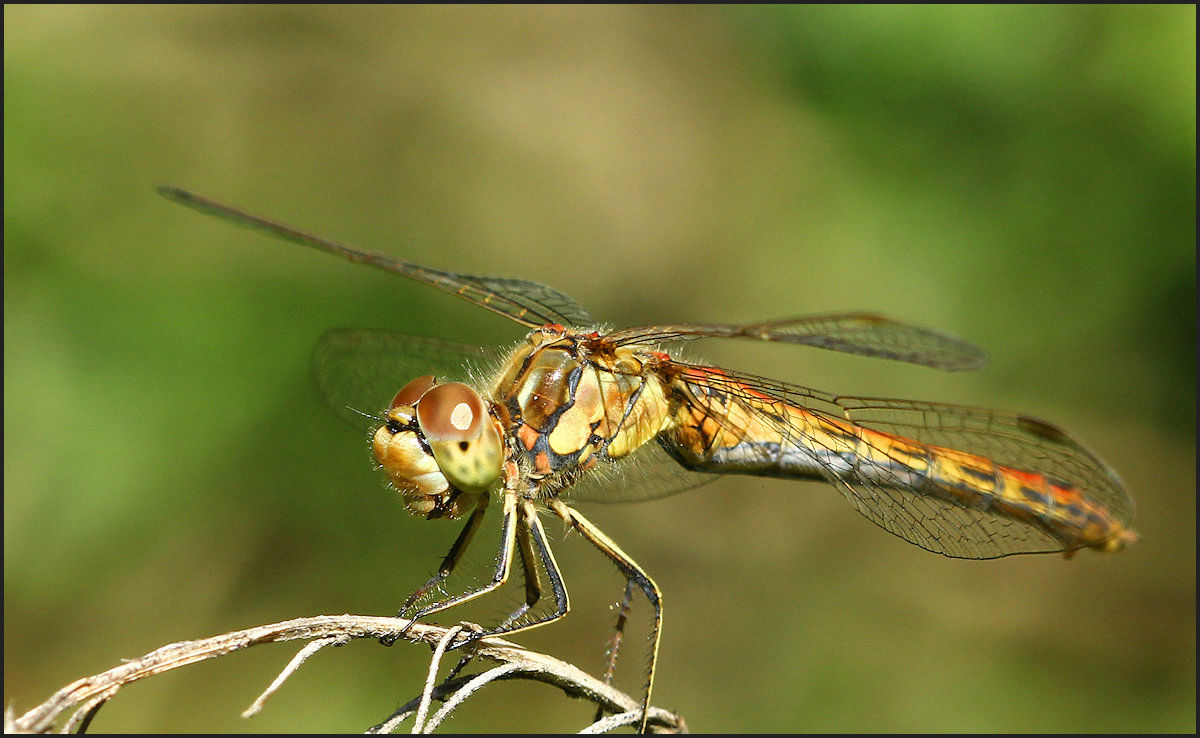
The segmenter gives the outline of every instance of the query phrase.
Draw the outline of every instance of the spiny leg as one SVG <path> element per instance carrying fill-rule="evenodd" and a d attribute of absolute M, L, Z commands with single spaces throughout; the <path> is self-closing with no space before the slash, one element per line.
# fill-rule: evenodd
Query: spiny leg
<path fill-rule="evenodd" d="M 517 512 L 516 493 L 506 489 L 504 496 L 502 519 L 501 544 L 496 560 L 496 568 L 491 581 L 483 585 L 454 596 L 426 605 L 409 616 L 407 612 L 419 598 L 444 581 L 457 563 L 482 519 L 483 507 L 479 508 L 474 512 L 445 559 L 438 573 L 408 598 L 398 616 L 415 621 L 423 617 L 472 599 L 500 587 L 507 581 L 512 562 Z M 382 640 L 386 645 L 397 640 L 393 636 L 389 641 Z"/>
<path fill-rule="evenodd" d="M 593 524 L 561 500 L 552 497 L 547 503 L 560 517 L 579 532 L 613 562 L 627 578 L 626 588 L 628 592 L 635 584 L 645 594 L 654 611 L 651 639 L 652 643 L 648 672 L 644 690 L 643 709 L 639 732 L 646 731 L 652 688 L 661 632 L 662 616 L 662 596 L 658 587 L 639 565 Z"/>
<path fill-rule="evenodd" d="M 512 612 L 498 626 L 488 629 L 476 628 L 472 633 L 450 645 L 448 649 L 456 649 L 488 636 L 517 632 L 530 629 L 564 617 L 569 610 L 569 599 L 560 573 L 533 505 L 527 501 L 522 501 L 517 511 L 519 520 L 516 532 L 517 551 L 525 577 L 526 603 Z M 555 611 L 519 625 L 515 622 L 540 600 L 542 591 L 537 571 L 539 556 L 550 582 L 555 601 Z M 464 656 L 442 683 L 447 683 L 456 676 L 472 657 Z"/>
<path fill-rule="evenodd" d="M 534 553 L 530 535 L 531 527 L 528 514 L 520 513 L 516 536 L 517 552 L 521 564 L 526 594 L 524 604 L 513 611 L 494 629 L 498 631 L 507 631 L 513 623 L 523 616 L 541 599 L 541 586 L 537 568 L 537 561 Z"/>
<path fill-rule="evenodd" d="M 611 684 L 614 675 L 615 667 L 623 637 L 624 630 L 630 609 L 633 590 L 633 582 L 630 578 L 626 583 L 622 599 L 618 604 L 618 617 L 610 643 L 604 674 L 604 683 Z"/>
<path fill-rule="evenodd" d="M 526 628 L 552 621 L 565 616 L 570 608 L 568 593 L 548 542 L 547 537 L 534 508 L 532 504 L 525 502 L 526 514 L 533 540 L 546 573 L 555 599 L 555 611 L 548 615 L 521 628 Z"/>
<path fill-rule="evenodd" d="M 617 603 L 618 615 L 613 634 L 610 640 L 603 676 L 605 684 L 612 684 L 615 672 L 615 667 L 623 637 L 625 627 L 630 609 L 633 590 L 633 580 L 627 579 L 621 601 Z M 594 722 L 599 720 L 603 717 L 604 709 L 602 705 L 598 705 Z"/>
<path fill-rule="evenodd" d="M 407 614 L 418 600 L 436 587 L 440 588 L 456 567 L 463 553 L 473 538 L 481 524 L 489 498 L 481 497 L 479 505 L 472 513 L 456 540 L 443 560 L 436 574 L 429 579 L 426 583 L 414 591 L 405 601 L 398 612 L 397 617 L 407 617 Z"/>
<path fill-rule="evenodd" d="M 547 537 L 538 517 L 534 505 L 528 501 L 521 501 L 518 511 L 526 536 L 524 542 L 519 544 L 524 565 L 528 565 L 536 573 L 536 562 L 539 558 L 546 574 L 555 600 L 555 609 L 528 622 L 517 624 L 516 619 L 527 612 L 532 604 L 539 600 L 541 595 L 540 581 L 535 580 L 532 587 L 528 578 L 526 584 L 527 603 L 512 613 L 498 626 L 475 633 L 463 641 L 455 644 L 455 648 L 480 638 L 507 633 L 514 633 L 530 629 L 564 617 L 570 611 L 569 598 L 560 572 L 548 543 Z M 532 546 L 527 551 L 522 548 L 531 542 Z M 535 548 L 537 556 L 533 557 Z"/>
<path fill-rule="evenodd" d="M 395 617 L 409 619 L 409 614 L 417 601 L 435 588 L 441 589 L 441 586 L 454 570 L 465 550 L 473 538 L 483 520 L 488 498 L 483 497 L 478 507 L 474 510 L 439 567 L 438 571 L 425 583 L 408 596 Z M 379 640 L 384 646 L 391 646 L 408 631 L 408 625 L 400 633 L 382 636 Z M 416 621 L 415 617 L 410 619 L 410 625 Z"/>

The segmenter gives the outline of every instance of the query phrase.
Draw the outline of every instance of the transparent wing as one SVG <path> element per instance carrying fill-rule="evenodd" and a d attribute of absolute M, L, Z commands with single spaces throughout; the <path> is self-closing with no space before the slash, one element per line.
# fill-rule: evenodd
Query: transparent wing
<path fill-rule="evenodd" d="M 357 250 L 343 244 L 319 237 L 175 187 L 159 186 L 159 192 L 167 198 L 203 213 L 287 241 L 331 253 L 353 262 L 366 264 L 429 284 L 529 327 L 558 323 L 568 326 L 587 326 L 592 322 L 586 310 L 569 297 L 547 286 L 530 281 L 483 276 L 470 276 L 421 266 L 381 254 Z"/>
<path fill-rule="evenodd" d="M 958 449 L 986 456 L 1002 466 L 1033 471 L 1086 490 L 1089 496 L 1100 503 L 1122 523 L 1130 522 L 1133 512 L 1133 502 L 1116 472 L 1081 443 L 1053 424 L 1034 417 L 953 405 L 890 399 L 845 396 L 836 398 L 848 418 L 859 425 L 910 438 L 926 444 Z"/>
<path fill-rule="evenodd" d="M 823 478 L 833 484 L 860 513 L 882 528 L 927 550 L 958 558 L 994 558 L 1011 554 L 1062 551 L 1064 544 L 1038 527 L 985 510 L 962 507 L 918 491 L 918 477 L 895 448 L 906 441 L 924 445 L 924 453 L 938 454 L 938 447 L 982 456 L 1004 467 L 1042 474 L 1082 490 L 1124 524 L 1132 514 L 1132 502 L 1118 477 L 1101 461 L 1055 426 L 1029 417 L 953 405 L 885 399 L 834 396 L 811 389 L 748 374 L 679 365 L 692 370 L 680 382 L 694 402 L 708 404 L 714 392 L 729 398 L 728 411 L 707 416 L 738 434 L 752 421 L 772 430 L 781 453 L 794 448 L 815 467 L 811 478 Z M 845 428 L 847 422 L 893 435 L 892 439 L 877 438 L 867 451 L 876 459 L 892 459 L 892 472 L 875 462 L 872 477 L 853 473 L 855 464 L 829 435 L 818 431 L 822 418 L 833 421 L 826 426 Z M 811 422 L 797 423 L 787 406 L 810 413 Z M 859 441 L 870 444 L 869 434 Z M 796 473 L 779 473 L 794 478 Z"/>
<path fill-rule="evenodd" d="M 618 463 L 597 465 L 576 484 L 563 490 L 559 496 L 572 501 L 611 503 L 647 501 L 666 497 L 716 481 L 716 475 L 689 470 L 679 464 L 657 443 L 648 443 Z"/>
<path fill-rule="evenodd" d="M 978 369 L 986 364 L 987 356 L 982 349 L 956 336 L 891 320 L 871 313 L 848 313 L 791 318 L 748 324 L 687 323 L 626 328 L 607 334 L 605 338 L 616 345 L 638 343 L 655 344 L 715 337 L 739 338 L 807 345 L 841 352 L 907 362 L 948 371 Z"/>
<path fill-rule="evenodd" d="M 500 351 L 396 333 L 350 329 L 334 329 L 326 332 L 318 341 L 312 353 L 311 369 L 322 399 L 340 417 L 361 431 L 371 424 L 370 417 L 377 417 L 387 406 L 397 391 L 413 378 L 430 374 L 442 381 L 470 382 L 472 376 L 481 376 L 499 360 Z"/>

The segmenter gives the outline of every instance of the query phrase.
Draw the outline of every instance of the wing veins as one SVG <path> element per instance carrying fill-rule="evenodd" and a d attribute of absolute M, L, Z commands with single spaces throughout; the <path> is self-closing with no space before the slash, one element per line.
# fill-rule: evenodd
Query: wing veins
<path fill-rule="evenodd" d="M 262 217 L 179 188 L 164 185 L 157 188 L 165 197 L 200 212 L 279 239 L 334 254 L 354 263 L 365 264 L 428 284 L 532 328 L 551 323 L 561 323 L 565 325 L 586 325 L 591 322 L 587 312 L 569 297 L 547 286 L 532 281 L 481 276 L 462 275 L 419 265 L 375 252 L 363 251 Z"/>
<path fill-rule="evenodd" d="M 685 323 L 644 326 L 621 329 L 608 334 L 605 338 L 617 345 L 640 343 L 655 344 L 711 338 L 742 338 L 805 345 L 846 353 L 906 362 L 948 371 L 979 369 L 986 364 L 987 356 L 981 348 L 950 334 L 889 319 L 873 313 L 855 312 L 850 313 L 792 317 L 749 324 Z"/>
<path fill-rule="evenodd" d="M 740 409 L 773 428 L 783 443 L 806 450 L 815 449 L 838 453 L 797 426 L 777 419 L 759 408 L 765 402 L 789 404 L 819 416 L 899 436 L 924 445 L 940 446 L 985 457 L 999 465 L 1061 477 L 1065 468 L 1069 482 L 1086 489 L 1123 521 L 1128 519 L 1133 506 L 1119 479 L 1106 466 L 1080 444 L 1058 431 L 1049 443 L 1041 426 L 1030 429 L 1031 418 L 969 407 L 921 402 L 831 395 L 805 387 L 727 369 L 715 374 L 707 367 L 677 363 L 680 367 L 697 369 L 706 383 L 740 402 Z M 856 443 L 897 462 L 899 468 L 889 485 L 855 473 L 837 472 L 818 455 L 812 455 L 823 478 L 833 484 L 854 507 L 876 525 L 927 550 L 958 558 L 993 558 L 1012 554 L 1060 551 L 1061 543 L 1039 528 L 984 510 L 958 506 L 936 496 L 916 492 L 904 481 L 904 462 L 856 432 Z M 898 420 L 869 414 L 877 410 L 907 411 L 911 416 Z M 737 424 L 719 413 L 709 413 L 713 420 L 736 432 Z"/>

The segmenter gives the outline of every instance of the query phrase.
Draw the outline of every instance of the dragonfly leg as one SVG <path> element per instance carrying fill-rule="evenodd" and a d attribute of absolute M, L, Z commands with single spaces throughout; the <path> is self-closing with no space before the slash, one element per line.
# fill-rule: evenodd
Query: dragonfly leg
<path fill-rule="evenodd" d="M 519 515 L 520 519 L 516 533 L 516 552 L 519 556 L 526 590 L 525 602 L 511 613 L 494 629 L 498 632 L 503 632 L 509 630 L 511 626 L 527 613 L 541 598 L 542 590 L 531 535 L 530 516 L 526 513 Z"/>
<path fill-rule="evenodd" d="M 451 574 L 461 558 L 462 554 L 472 540 L 482 521 L 487 506 L 488 498 L 484 496 L 477 507 L 473 512 L 439 567 L 437 573 L 408 597 L 400 608 L 397 617 L 407 617 L 407 613 L 411 611 L 415 603 L 422 597 L 435 588 L 440 586 Z"/>
<path fill-rule="evenodd" d="M 612 683 L 616 662 L 623 639 L 624 629 L 629 613 L 633 591 L 633 580 L 627 580 L 622 599 L 618 606 L 618 616 L 611 641 L 604 673 L 604 679 L 606 683 Z"/>
<path fill-rule="evenodd" d="M 560 619 L 570 611 L 569 598 L 560 572 L 555 561 L 544 530 L 537 516 L 535 507 L 531 502 L 523 501 L 518 509 L 521 522 L 517 532 L 518 550 L 527 572 L 532 572 L 526 579 L 526 603 L 515 610 L 497 626 L 472 634 L 466 639 L 455 644 L 455 648 L 484 637 L 527 630 Z M 536 573 L 536 564 L 538 557 L 547 576 L 555 602 L 554 610 L 523 623 L 516 623 L 541 597 L 541 585 Z"/>
<path fill-rule="evenodd" d="M 607 685 L 612 683 L 614 676 L 616 663 L 623 639 L 624 631 L 630 609 L 633 591 L 633 580 L 627 580 L 621 601 L 617 603 L 618 615 L 613 634 L 610 640 L 603 676 L 604 681 Z M 598 721 L 603 717 L 604 711 L 603 706 L 598 706 L 594 721 Z"/>
<path fill-rule="evenodd" d="M 660 639 L 662 620 L 662 599 L 661 592 L 656 584 L 635 561 L 621 550 L 612 540 L 578 512 L 559 499 L 553 497 L 547 503 L 561 518 L 580 533 L 612 562 L 627 579 L 626 588 L 629 592 L 635 584 L 644 593 L 654 611 L 651 637 L 652 645 L 644 692 L 642 716 L 638 732 L 646 733 L 649 706 Z"/>
<path fill-rule="evenodd" d="M 444 581 L 452 571 L 478 528 L 483 516 L 484 506 L 479 507 L 471 516 L 436 574 L 409 597 L 397 616 L 415 621 L 423 617 L 472 599 L 500 587 L 507 581 L 512 562 L 517 513 L 516 493 L 511 490 L 505 490 L 502 519 L 501 546 L 496 558 L 497 564 L 491 582 L 451 597 L 424 606 L 410 614 L 411 609 L 419 599 Z M 386 645 L 393 643 L 399 636 L 380 639 Z"/>

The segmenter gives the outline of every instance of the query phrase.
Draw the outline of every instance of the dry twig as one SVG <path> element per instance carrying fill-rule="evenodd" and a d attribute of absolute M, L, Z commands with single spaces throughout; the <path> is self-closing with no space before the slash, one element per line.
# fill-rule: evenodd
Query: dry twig
<path fill-rule="evenodd" d="M 567 663 L 497 638 L 486 638 L 464 647 L 471 651 L 441 684 L 435 685 L 439 659 L 463 626 L 443 627 L 399 619 L 348 615 L 302 618 L 219 635 L 200 640 L 175 642 L 96 675 L 77 680 L 56 692 L 48 701 L 17 717 L 10 706 L 5 713 L 4 732 L 51 732 L 62 718 L 61 731 L 85 730 L 98 709 L 124 686 L 143 678 L 257 645 L 295 640 L 311 640 L 243 714 L 246 718 L 258 712 L 265 700 L 313 654 L 328 645 L 343 645 L 353 639 L 396 636 L 437 647 L 423 694 L 395 712 L 389 719 L 367 732 L 391 732 L 408 716 L 421 710 L 412 732 L 430 732 L 475 691 L 493 681 L 503 679 L 530 679 L 555 686 L 571 697 L 587 699 L 612 715 L 583 729 L 587 732 L 603 732 L 640 719 L 640 702 Z M 650 708 L 650 728 L 660 732 L 686 732 L 683 718 L 660 708 Z M 468 658 L 479 658 L 502 664 L 480 674 L 457 676 Z M 429 703 L 434 698 L 446 701 L 441 709 L 426 720 Z"/>

